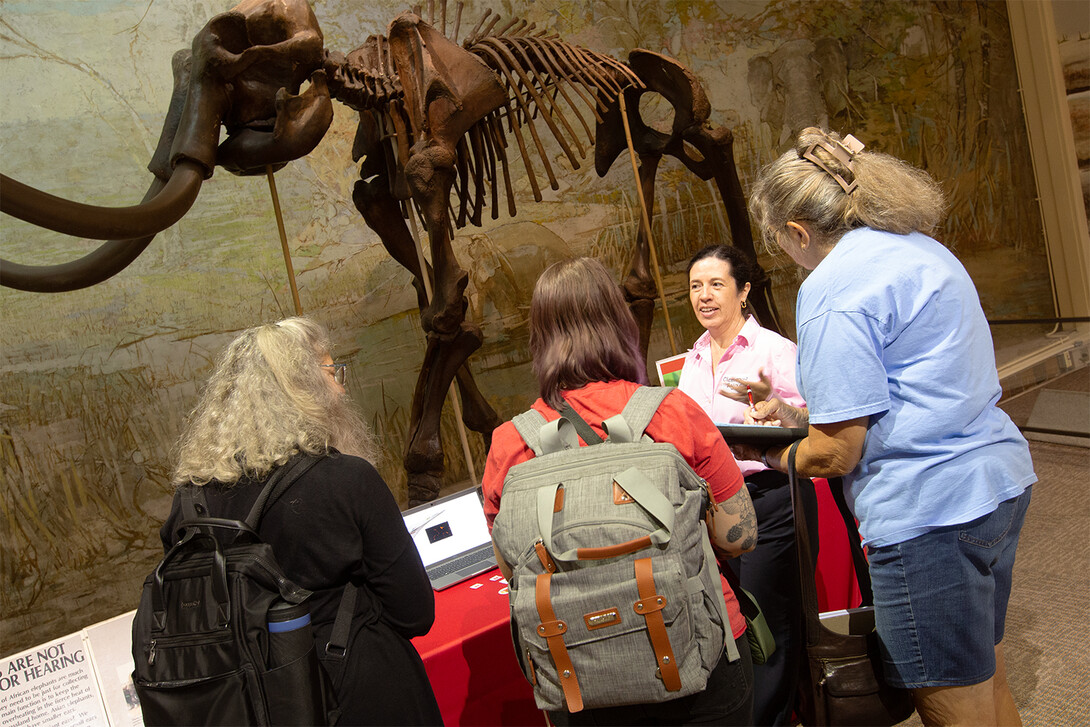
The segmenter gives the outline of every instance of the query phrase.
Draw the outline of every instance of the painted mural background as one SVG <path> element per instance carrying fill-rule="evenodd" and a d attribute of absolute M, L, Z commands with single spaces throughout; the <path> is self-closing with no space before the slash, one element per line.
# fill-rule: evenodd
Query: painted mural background
<path fill-rule="evenodd" d="M 266 180 L 235 177 L 221 170 L 206 184 L 193 210 L 120 275 L 93 288 L 52 296 L 0 289 L 0 653 L 9 654 L 136 607 L 141 580 L 162 554 L 156 529 L 169 508 L 170 449 L 215 354 L 238 330 L 292 314 L 292 308 Z M 535 21 L 573 42 L 621 57 L 637 46 L 675 56 L 702 79 L 713 107 L 712 122 L 732 128 L 743 185 L 804 125 L 823 124 L 925 167 L 944 184 L 953 207 L 941 237 L 965 262 L 993 319 L 1052 315 L 1050 287 L 1003 2 L 869 0 L 861 1 L 541 0 L 466 4 L 462 37 L 487 7 Z M 0 165 L 4 173 L 61 196 L 102 205 L 132 204 L 141 197 L 171 89 L 170 56 L 230 2 L 145 0 L 0 0 Z M 389 258 L 350 203 L 357 168 L 351 161 L 352 113 L 338 106 L 333 126 L 316 151 L 276 175 L 304 311 L 333 330 L 337 358 L 351 363 L 350 391 L 386 444 L 383 475 L 404 504 L 403 452 L 410 400 L 424 345 L 408 274 Z M 539 271 L 560 257 L 589 253 L 622 273 L 640 214 L 630 167 L 619 162 L 603 180 L 589 168 L 561 173 L 560 187 L 535 204 L 524 177 L 516 180 L 519 214 L 460 231 L 455 244 L 470 277 L 470 316 L 482 325 L 487 341 L 470 362 L 482 390 L 504 418 L 524 409 L 536 395 L 525 350 L 529 292 Z M 676 164 L 663 163 L 654 224 L 679 351 L 699 335 L 685 296 L 684 263 L 699 246 L 729 239 L 717 193 Z M 319 0 L 313 4 L 329 48 L 348 52 L 406 8 L 405 2 Z M 96 244 L 57 236 L 3 216 L 0 237 L 3 257 L 25 263 L 58 263 L 85 253 Z M 762 254 L 789 336 L 800 273 L 785 257 Z M 443 420 L 449 485 L 466 484 L 467 472 L 449 410 Z M 651 359 L 671 354 L 660 319 L 652 341 Z M 470 435 L 478 474 L 484 466 L 483 443 Z M 644 109 L 668 123 L 668 111 L 647 100 Z M 997 347 L 1015 334 L 997 327 Z"/>

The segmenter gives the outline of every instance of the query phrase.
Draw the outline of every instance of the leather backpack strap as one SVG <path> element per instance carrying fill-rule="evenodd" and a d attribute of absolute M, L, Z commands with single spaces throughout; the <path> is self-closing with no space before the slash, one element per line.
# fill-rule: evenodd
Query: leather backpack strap
<path fill-rule="evenodd" d="M 677 663 L 667 631 L 662 611 L 666 605 L 666 598 L 657 593 L 653 575 L 653 564 L 651 558 L 639 558 L 634 563 L 634 574 L 640 599 L 633 604 L 633 609 L 638 616 L 643 616 L 662 682 L 667 691 L 678 691 L 683 688 Z"/>
<path fill-rule="evenodd" d="M 551 584 L 552 572 L 537 575 L 535 582 L 535 603 L 540 620 L 537 630 L 539 637 L 545 639 L 547 647 L 555 664 L 568 711 L 573 713 L 583 710 L 582 694 L 575 668 L 571 661 L 563 636 L 568 631 L 567 624 L 556 616 L 551 599 Z"/>

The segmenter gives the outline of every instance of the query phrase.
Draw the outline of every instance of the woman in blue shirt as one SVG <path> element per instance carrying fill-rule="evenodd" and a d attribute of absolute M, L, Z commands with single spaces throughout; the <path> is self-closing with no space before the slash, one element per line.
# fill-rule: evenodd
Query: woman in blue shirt
<path fill-rule="evenodd" d="M 810 428 L 797 450 L 797 471 L 811 477 L 844 477 L 846 494 L 868 548 L 877 623 L 889 683 L 910 689 L 925 724 L 1021 724 L 1006 679 L 1001 643 L 1016 546 L 1035 477 L 1026 441 L 997 403 L 1001 393 L 990 332 L 974 286 L 963 266 L 942 244 L 928 236 L 942 220 L 946 202 L 937 184 L 924 172 L 884 153 L 864 152 L 858 140 L 810 127 L 799 134 L 795 147 L 761 171 L 751 196 L 750 209 L 767 242 L 776 244 L 810 273 L 800 288 L 797 304 L 799 390 L 809 407 L 800 410 L 775 399 L 758 403 L 752 419 Z M 737 452 L 783 471 L 788 449 L 779 446 L 760 452 Z"/>

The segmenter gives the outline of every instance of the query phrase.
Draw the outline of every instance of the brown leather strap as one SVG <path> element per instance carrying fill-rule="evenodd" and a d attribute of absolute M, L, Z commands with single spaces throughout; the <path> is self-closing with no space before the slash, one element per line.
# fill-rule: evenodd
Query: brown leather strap
<path fill-rule="evenodd" d="M 679 691 L 682 686 L 678 669 L 666 629 L 662 611 L 666 605 L 666 598 L 656 593 L 652 570 L 652 562 L 649 557 L 635 560 L 634 567 L 640 600 L 633 605 L 634 611 L 645 618 L 647 629 L 663 683 L 667 691 Z"/>
<path fill-rule="evenodd" d="M 539 539 L 534 545 L 535 551 L 541 563 L 544 570 L 550 574 L 556 572 L 557 568 L 554 561 L 544 546 L 543 542 Z"/>
<path fill-rule="evenodd" d="M 537 629 L 539 636 L 545 638 L 555 666 L 569 712 L 580 712 L 583 708 L 583 702 L 575 671 L 563 640 L 563 635 L 567 630 L 567 624 L 557 619 L 551 604 L 550 586 L 551 582 L 551 572 L 536 576 L 535 595 L 536 605 L 541 621 Z"/>
<path fill-rule="evenodd" d="M 576 555 L 579 560 L 590 560 L 605 559 L 639 551 L 652 546 L 652 540 L 648 535 L 640 538 L 615 545 L 589 548 L 577 548 Z"/>

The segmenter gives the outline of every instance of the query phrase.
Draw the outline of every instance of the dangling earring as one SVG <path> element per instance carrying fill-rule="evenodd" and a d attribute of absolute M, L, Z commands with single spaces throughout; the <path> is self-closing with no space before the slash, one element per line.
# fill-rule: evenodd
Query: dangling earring
<path fill-rule="evenodd" d="M 745 310 L 746 309 L 748 305 L 745 299 L 741 302 L 741 306 L 742 310 Z"/>

